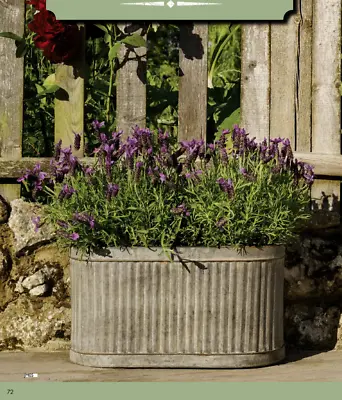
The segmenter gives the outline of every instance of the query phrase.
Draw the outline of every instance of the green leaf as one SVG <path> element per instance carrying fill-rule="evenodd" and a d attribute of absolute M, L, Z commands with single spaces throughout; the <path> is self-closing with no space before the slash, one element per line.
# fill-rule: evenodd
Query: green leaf
<path fill-rule="evenodd" d="M 44 88 L 40 85 L 39 84 L 35 84 L 38 95 L 39 94 L 43 92 L 44 92 Z"/>
<path fill-rule="evenodd" d="M 52 85 L 56 85 L 56 76 L 54 72 L 53 74 L 49 75 L 44 81 L 43 86 L 47 88 L 48 87 Z"/>
<path fill-rule="evenodd" d="M 43 84 L 43 86 L 36 84 L 35 85 L 37 90 L 38 96 L 45 96 L 46 94 L 55 93 L 59 88 L 60 90 L 60 86 L 55 83 L 55 74 L 52 74 L 46 78 Z"/>
<path fill-rule="evenodd" d="M 153 23 L 155 24 L 151 24 L 151 26 L 154 32 L 156 32 L 157 31 L 159 26 L 161 25 L 157 23 Z"/>
<path fill-rule="evenodd" d="M 218 128 L 219 133 L 220 132 L 223 130 L 227 129 L 231 129 L 235 124 L 239 124 L 240 122 L 240 108 L 238 108 L 228 117 L 222 122 Z"/>
<path fill-rule="evenodd" d="M 108 44 L 109 42 L 110 44 L 111 38 L 111 37 L 107 32 L 104 36 L 104 42 Z"/>
<path fill-rule="evenodd" d="M 146 47 L 146 40 L 141 36 L 137 34 L 133 34 L 121 40 L 122 41 L 120 42 L 133 47 Z"/>
<path fill-rule="evenodd" d="M 24 57 L 27 51 L 27 45 L 25 41 L 22 41 L 18 43 L 16 41 L 17 46 L 16 53 L 16 58 L 19 58 Z"/>
<path fill-rule="evenodd" d="M 106 26 L 101 24 L 94 24 L 96 27 L 100 29 L 106 33 L 108 33 L 108 30 Z"/>
<path fill-rule="evenodd" d="M 20 42 L 24 41 L 24 38 L 21 37 L 11 32 L 0 32 L 0 37 L 7 38 Z"/>
<path fill-rule="evenodd" d="M 60 86 L 56 85 L 52 85 L 48 86 L 44 91 L 44 94 L 55 93 L 59 88 L 60 90 Z"/>
<path fill-rule="evenodd" d="M 110 49 L 108 55 L 109 60 L 111 61 L 116 58 L 121 45 L 121 43 L 120 42 L 116 42 Z"/>

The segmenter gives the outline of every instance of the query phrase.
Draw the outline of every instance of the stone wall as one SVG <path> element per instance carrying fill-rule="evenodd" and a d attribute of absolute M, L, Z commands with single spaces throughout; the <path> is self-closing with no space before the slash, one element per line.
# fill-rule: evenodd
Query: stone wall
<path fill-rule="evenodd" d="M 43 226 L 35 233 L 32 217 L 39 215 L 40 208 L 36 205 L 26 203 L 22 200 L 14 200 L 9 207 L 2 199 L 0 205 L 0 350 L 38 348 L 53 350 L 69 347 L 71 323 L 70 318 L 70 283 L 68 269 L 68 254 L 59 250 L 54 243 L 53 233 L 48 226 Z M 287 345 L 302 349 L 326 350 L 340 347 L 342 343 L 339 339 L 339 324 L 342 307 L 342 229 L 334 223 L 327 223 L 328 219 L 323 216 L 323 223 L 311 227 L 310 232 L 303 233 L 302 237 L 287 249 L 285 276 L 285 338 Z"/>
<path fill-rule="evenodd" d="M 0 350 L 33 348 L 45 346 L 48 350 L 69 347 L 71 322 L 70 317 L 70 290 L 68 270 L 68 253 L 57 248 L 53 241 L 53 232 L 45 225 L 36 233 L 31 218 L 39 214 L 40 210 L 38 206 L 26 203 L 22 200 L 14 200 L 9 208 L 2 200 L 0 206 L 1 223 L 0 228 Z"/>

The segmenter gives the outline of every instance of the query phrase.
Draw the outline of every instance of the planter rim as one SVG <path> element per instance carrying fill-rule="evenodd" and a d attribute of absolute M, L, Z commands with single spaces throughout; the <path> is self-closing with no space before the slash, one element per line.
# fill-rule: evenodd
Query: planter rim
<path fill-rule="evenodd" d="M 258 261 L 274 259 L 282 259 L 285 255 L 285 246 L 281 245 L 275 245 L 273 246 L 265 246 L 261 248 L 252 247 L 246 247 L 244 252 L 240 252 L 230 247 L 221 248 L 211 247 L 178 247 L 176 250 L 182 260 L 187 262 L 192 261 L 210 262 L 245 261 Z M 90 262 L 131 262 L 171 262 L 161 247 L 149 248 L 139 247 L 133 248 L 109 248 L 107 252 L 98 253 L 92 252 L 88 255 L 86 254 L 82 256 L 80 251 L 74 248 L 70 248 L 70 259 L 74 260 Z M 179 262 L 178 257 L 174 257 L 174 262 Z"/>

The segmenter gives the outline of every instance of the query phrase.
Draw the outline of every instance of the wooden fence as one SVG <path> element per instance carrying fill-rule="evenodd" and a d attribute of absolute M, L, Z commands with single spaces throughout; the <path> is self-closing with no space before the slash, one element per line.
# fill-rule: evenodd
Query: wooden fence
<path fill-rule="evenodd" d="M 242 24 L 242 47 L 241 100 L 242 126 L 258 139 L 280 136 L 289 138 L 294 145 L 295 155 L 305 161 L 314 164 L 316 174 L 323 178 L 316 182 L 313 189 L 313 198 L 320 198 L 322 193 L 329 195 L 333 208 L 340 200 L 340 180 L 342 176 L 341 135 L 341 0 L 297 0 L 297 11 L 288 18 L 286 23 Z M 23 88 L 23 60 L 15 58 L 15 46 L 13 41 L 0 38 L 0 179 L 0 192 L 9 200 L 20 197 L 20 185 L 3 180 L 17 178 L 25 168 L 29 168 L 39 160 L 35 158 L 22 158 Z M 190 30 L 201 38 L 203 50 L 200 58 L 189 59 L 180 51 L 179 63 L 182 74 L 179 87 L 179 139 L 206 137 L 208 24 L 194 24 Z M 84 80 L 74 76 L 72 67 L 58 65 L 56 75 L 58 80 L 68 92 L 69 100 L 56 99 L 55 108 L 55 141 L 62 139 L 65 146 L 71 144 L 74 138 L 73 131 L 83 132 L 84 116 Z M 146 87 L 136 75 L 136 61 L 130 60 L 119 72 L 117 78 L 117 128 L 127 132 L 130 127 L 137 124 L 143 127 L 146 119 Z M 22 36 L 24 28 L 24 0 L 0 0 L 0 31 L 11 31 Z M 186 29 L 182 29 L 180 40 L 184 42 L 190 40 Z M 39 159 L 42 165 L 46 165 L 50 159 Z M 83 146 L 76 155 L 83 158 Z M 144 55 L 145 49 L 141 49 L 140 55 Z"/>

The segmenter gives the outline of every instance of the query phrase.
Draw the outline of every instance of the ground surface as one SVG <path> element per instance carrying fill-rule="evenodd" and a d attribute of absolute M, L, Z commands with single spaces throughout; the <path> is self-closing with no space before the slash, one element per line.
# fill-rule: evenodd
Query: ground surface
<path fill-rule="evenodd" d="M 45 381 L 76 382 L 150 382 L 211 381 L 220 382 L 229 381 L 310 381 L 342 381 L 342 351 L 334 351 L 313 354 L 308 352 L 294 353 L 289 354 L 286 361 L 280 365 L 255 369 L 241 370 L 195 370 L 185 369 L 181 370 L 171 369 L 96 369 L 72 364 L 69 360 L 68 350 L 57 352 L 0 352 L 0 382 L 18 382 L 22 381 L 29 382 Z M 38 373 L 38 378 L 24 378 L 25 373 Z"/>

